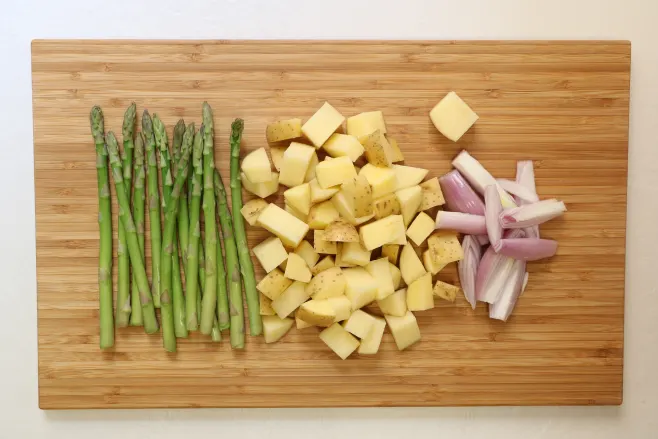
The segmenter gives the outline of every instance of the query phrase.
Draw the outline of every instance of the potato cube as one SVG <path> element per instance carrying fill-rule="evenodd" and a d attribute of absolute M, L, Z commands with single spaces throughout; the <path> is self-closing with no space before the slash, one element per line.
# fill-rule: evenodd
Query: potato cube
<path fill-rule="evenodd" d="M 242 215 L 249 225 L 254 226 L 256 225 L 257 219 L 261 212 L 268 204 L 265 200 L 258 198 L 249 201 L 244 204 L 241 210 Z"/>
<path fill-rule="evenodd" d="M 241 173 L 241 180 L 243 188 L 249 192 L 261 198 L 265 198 L 277 192 L 279 184 L 279 174 L 275 172 L 271 172 L 271 180 L 266 182 L 258 183 L 254 183 L 250 181 L 244 173 Z"/>
<path fill-rule="evenodd" d="M 429 249 L 423 252 L 422 257 L 424 268 L 433 275 L 438 274 L 446 265 L 441 264 L 437 264 L 434 260 Z"/>
<path fill-rule="evenodd" d="M 385 218 L 375 221 L 360 228 L 359 232 L 361 240 L 367 250 L 373 250 L 384 245 L 400 239 L 401 236 L 404 240 L 406 230 L 403 223 L 403 217 L 400 215 L 392 215 Z"/>
<path fill-rule="evenodd" d="M 296 316 L 302 320 L 316 326 L 327 327 L 333 324 L 336 316 L 334 308 L 331 305 L 327 300 L 311 300 L 301 305 Z"/>
<path fill-rule="evenodd" d="M 257 285 L 257 289 L 267 297 L 272 300 L 276 299 L 291 285 L 293 281 L 285 277 L 283 273 L 277 268 L 268 273 Z"/>
<path fill-rule="evenodd" d="M 386 297 L 394 292 L 393 280 L 389 266 L 391 266 L 387 258 L 384 257 L 370 262 L 365 268 L 378 283 L 378 290 L 376 296 L 377 301 Z"/>
<path fill-rule="evenodd" d="M 310 270 L 308 266 L 302 257 L 295 253 L 289 253 L 287 263 L 284 276 L 288 278 L 294 280 L 306 283 L 310 282 L 312 276 Z"/>
<path fill-rule="evenodd" d="M 401 317 L 405 315 L 408 309 L 407 308 L 406 289 L 400 289 L 395 292 L 384 299 L 376 301 L 382 313 L 389 315 Z"/>
<path fill-rule="evenodd" d="M 358 348 L 360 343 L 355 337 L 348 332 L 338 323 L 334 323 L 333 325 L 323 330 L 319 335 L 321 340 L 342 359 L 344 360 Z"/>
<path fill-rule="evenodd" d="M 399 269 L 396 265 L 390 263 L 389 268 L 390 270 L 393 283 L 394 290 L 398 290 L 400 287 L 402 282 L 401 273 Z"/>
<path fill-rule="evenodd" d="M 332 106 L 326 101 L 321 108 L 302 126 L 302 132 L 313 144 L 316 148 L 320 148 L 335 131 L 342 125 L 345 120 L 344 116 L 341 114 Z"/>
<path fill-rule="evenodd" d="M 296 142 L 292 142 L 283 155 L 283 159 L 279 176 L 279 183 L 283 184 L 289 187 L 297 186 L 303 184 L 312 158 L 315 153 L 315 149 L 311 146 Z"/>
<path fill-rule="evenodd" d="M 316 178 L 316 173 L 315 171 L 317 166 L 319 162 L 317 155 L 318 154 L 314 152 L 312 156 L 311 155 L 311 160 L 309 164 L 309 166 L 305 175 L 304 182 L 308 183 Z"/>
<path fill-rule="evenodd" d="M 284 210 L 289 213 L 296 217 L 298 219 L 306 223 L 308 220 L 308 215 L 305 214 L 299 211 L 295 208 L 286 203 L 284 203 Z"/>
<path fill-rule="evenodd" d="M 397 197 L 394 193 L 390 193 L 374 201 L 374 212 L 375 218 L 379 219 L 384 218 L 391 215 L 401 215 L 401 206 L 399 201 Z"/>
<path fill-rule="evenodd" d="M 311 207 L 308 217 L 308 224 L 310 228 L 315 230 L 324 229 L 331 223 L 340 217 L 339 213 L 336 209 L 331 201 L 325 201 Z"/>
<path fill-rule="evenodd" d="M 285 249 L 280 239 L 276 237 L 270 237 L 253 248 L 253 253 L 259 261 L 264 270 L 268 273 L 272 271 L 288 258 L 288 254 Z"/>
<path fill-rule="evenodd" d="M 342 260 L 342 243 L 337 243 L 337 252 L 335 260 L 335 265 L 338 267 L 345 268 L 354 267 L 355 265 Z"/>
<path fill-rule="evenodd" d="M 372 193 L 373 199 L 378 199 L 390 193 L 394 193 L 397 182 L 394 170 L 391 168 L 379 167 L 368 163 L 359 171 L 359 174 L 365 176 L 372 188 Z"/>
<path fill-rule="evenodd" d="M 404 161 L 404 157 L 398 143 L 395 139 L 388 137 L 387 138 L 391 147 L 392 155 L 392 163 Z"/>
<path fill-rule="evenodd" d="M 309 182 L 310 190 L 311 204 L 315 204 L 324 201 L 328 200 L 336 194 L 340 190 L 340 186 L 331 187 L 324 189 L 320 187 L 317 181 L 317 177 Z"/>
<path fill-rule="evenodd" d="M 351 304 L 350 300 L 346 296 L 342 295 L 344 296 L 332 297 L 325 299 L 333 308 L 336 315 L 335 322 L 340 322 L 348 319 L 352 313 Z"/>
<path fill-rule="evenodd" d="M 422 191 L 419 185 L 404 189 L 395 192 L 400 204 L 405 227 L 409 225 L 414 218 L 419 209 L 422 198 Z"/>
<path fill-rule="evenodd" d="M 330 268 L 335 267 L 335 262 L 333 257 L 331 256 L 326 256 L 320 260 L 315 266 L 311 268 L 311 271 L 314 276 L 316 276 L 320 273 Z"/>
<path fill-rule="evenodd" d="M 323 144 L 323 148 L 330 156 L 335 158 L 344 156 L 349 157 L 352 162 L 355 162 L 364 152 L 364 148 L 356 136 L 336 133 L 331 135 L 327 141 Z"/>
<path fill-rule="evenodd" d="M 280 318 L 285 318 L 291 314 L 303 303 L 307 301 L 310 297 L 306 291 L 306 283 L 295 281 L 278 297 L 272 301 L 272 307 Z"/>
<path fill-rule="evenodd" d="M 283 156 L 287 147 L 274 146 L 270 146 L 270 155 L 271 161 L 273 165 L 277 172 L 280 172 L 281 167 L 283 160 Z"/>
<path fill-rule="evenodd" d="M 259 293 L 259 295 L 260 315 L 263 316 L 275 315 L 275 313 L 271 306 L 271 302 L 272 302 L 268 297 L 261 293 Z"/>
<path fill-rule="evenodd" d="M 458 287 L 441 281 L 437 281 L 434 287 L 433 292 L 434 295 L 450 302 L 454 302 L 457 294 L 461 292 L 461 289 Z"/>
<path fill-rule="evenodd" d="M 265 148 L 261 147 L 250 153 L 243 159 L 241 167 L 242 172 L 246 175 L 248 180 L 253 183 L 263 183 L 273 180 L 270 161 Z"/>
<path fill-rule="evenodd" d="M 462 136 L 478 119 L 478 115 L 454 92 L 449 92 L 430 112 L 430 118 L 437 129 L 440 132 L 446 137 L 456 143 Z"/>
<path fill-rule="evenodd" d="M 396 244 L 386 244 L 382 246 L 382 256 L 387 258 L 392 264 L 396 265 L 397 263 L 400 250 L 400 245 Z"/>
<path fill-rule="evenodd" d="M 407 230 L 407 236 L 419 247 L 435 229 L 435 222 L 430 216 L 423 212 L 421 212 L 412 223 Z"/>
<path fill-rule="evenodd" d="M 409 285 L 426 273 L 425 269 L 416 252 L 410 244 L 406 244 L 402 249 L 400 257 L 400 269 L 402 277 L 405 283 Z"/>
<path fill-rule="evenodd" d="M 346 280 L 340 267 L 331 267 L 317 274 L 306 286 L 307 292 L 313 299 L 320 300 L 344 295 L 346 286 Z"/>
<path fill-rule="evenodd" d="M 373 206 L 372 189 L 364 175 L 361 175 L 342 183 L 341 190 L 345 195 L 346 199 L 352 208 L 353 215 L 356 217 L 361 217 L 373 214 Z"/>
<path fill-rule="evenodd" d="M 337 253 L 337 249 L 336 242 L 332 241 L 328 241 L 324 239 L 324 230 L 314 230 L 314 248 L 317 253 L 322 254 L 331 254 L 335 255 Z"/>
<path fill-rule="evenodd" d="M 344 219 L 349 223 L 353 225 L 358 225 L 363 223 L 367 221 L 373 217 L 374 213 L 366 216 L 355 218 L 353 208 L 348 199 L 342 191 L 339 191 L 332 199 L 331 201 L 334 206 L 339 214 Z"/>
<path fill-rule="evenodd" d="M 429 171 L 426 169 L 400 165 L 393 165 L 393 169 L 396 176 L 396 186 L 395 191 L 418 185 L 421 183 Z"/>
<path fill-rule="evenodd" d="M 376 130 L 369 134 L 359 137 L 359 139 L 365 150 L 365 155 L 368 162 L 373 165 L 379 167 L 391 167 L 392 163 L 393 155 L 391 147 L 381 130 Z"/>
<path fill-rule="evenodd" d="M 451 262 L 455 262 L 463 259 L 464 254 L 456 232 L 448 230 L 439 230 L 428 238 L 428 246 L 432 257 L 437 265 L 445 265 Z"/>
<path fill-rule="evenodd" d="M 358 138 L 362 136 L 370 134 L 376 130 L 379 130 L 382 134 L 386 134 L 387 131 L 382 111 L 373 111 L 369 112 L 364 112 L 351 117 L 347 118 L 347 133 Z"/>
<path fill-rule="evenodd" d="M 328 241 L 339 242 L 359 242 L 359 235 L 355 227 L 342 218 L 339 218 L 328 225 L 324 230 L 324 239 Z"/>
<path fill-rule="evenodd" d="M 373 355 L 377 353 L 379 349 L 386 325 L 385 319 L 378 317 L 373 317 L 375 320 L 370 331 L 366 337 L 361 340 L 361 343 L 357 352 L 361 355 Z"/>
<path fill-rule="evenodd" d="M 304 329 L 309 327 L 313 327 L 315 325 L 309 324 L 311 323 L 306 322 L 299 318 L 300 317 L 295 316 L 295 320 L 296 328 L 299 330 Z M 298 312 L 297 310 L 296 315 Z"/>
<path fill-rule="evenodd" d="M 353 310 L 357 310 L 375 300 L 378 287 L 376 280 L 364 269 L 360 267 L 356 267 L 354 268 L 348 268 L 343 271 L 346 283 L 345 295 L 350 299 Z"/>
<path fill-rule="evenodd" d="M 401 317 L 386 315 L 385 318 L 393 336 L 397 346 L 400 351 L 405 349 L 420 341 L 421 337 L 420 331 L 415 317 L 411 311 L 407 311 L 405 315 Z"/>
<path fill-rule="evenodd" d="M 366 266 L 370 261 L 371 252 L 367 250 L 362 246 L 360 242 L 346 242 L 342 244 L 341 259 L 343 262 L 351 264 L 358 266 Z"/>
<path fill-rule="evenodd" d="M 278 142 L 298 138 L 302 136 L 302 128 L 301 119 L 293 118 L 294 119 L 283 120 L 268 124 L 266 128 L 266 137 L 268 142 Z"/>
<path fill-rule="evenodd" d="M 310 186 L 307 182 L 284 191 L 284 199 L 286 204 L 294 208 L 301 213 L 308 216 L 311 207 Z"/>
<path fill-rule="evenodd" d="M 309 230 L 309 226 L 305 223 L 286 211 L 274 204 L 270 204 L 266 208 L 262 210 L 256 223 L 280 238 L 284 245 L 292 248 L 296 248 Z"/>
<path fill-rule="evenodd" d="M 266 343 L 273 343 L 279 340 L 289 331 L 295 320 L 288 318 L 280 318 L 276 316 L 263 316 L 262 320 L 264 337 Z"/>
<path fill-rule="evenodd" d="M 300 244 L 293 252 L 297 254 L 303 258 L 309 268 L 315 266 L 318 261 L 320 257 L 311 244 L 307 241 L 303 240 Z"/>
<path fill-rule="evenodd" d="M 407 290 L 407 308 L 411 311 L 422 311 L 434 308 L 434 297 L 432 289 L 432 277 L 431 273 L 427 273 L 408 285 Z"/>
<path fill-rule="evenodd" d="M 352 334 L 362 339 L 366 337 L 369 333 L 375 321 L 374 317 L 361 310 L 355 310 L 352 314 L 343 325 L 344 329 Z"/>
<path fill-rule="evenodd" d="M 324 189 L 343 184 L 344 182 L 357 176 L 353 163 L 349 157 L 339 157 L 337 158 L 323 161 L 316 166 L 316 178 L 320 187 Z"/>
<path fill-rule="evenodd" d="M 422 199 L 420 209 L 422 211 L 427 210 L 431 208 L 445 204 L 445 200 L 437 177 L 435 177 L 420 184 L 422 191 Z"/>

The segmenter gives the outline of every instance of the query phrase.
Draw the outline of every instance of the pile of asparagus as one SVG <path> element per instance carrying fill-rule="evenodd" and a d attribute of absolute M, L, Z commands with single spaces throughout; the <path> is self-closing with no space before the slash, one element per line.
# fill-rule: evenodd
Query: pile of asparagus
<path fill-rule="evenodd" d="M 91 131 L 95 142 L 99 205 L 100 252 L 99 263 L 100 329 L 100 345 L 103 350 L 114 346 L 114 327 L 143 326 L 147 334 L 157 333 L 161 326 L 164 349 L 170 352 L 176 352 L 176 339 L 188 337 L 188 331 L 199 331 L 219 342 L 223 330 L 230 329 L 231 347 L 241 349 L 245 344 L 244 310 L 242 288 L 243 283 L 248 306 L 250 334 L 255 336 L 263 333 L 253 267 L 248 250 L 244 225 L 241 213 L 242 201 L 239 161 L 240 146 L 244 123 L 238 118 L 231 125 L 230 149 L 231 153 L 230 179 L 232 215 L 222 178 L 214 164 L 214 129 L 212 108 L 207 103 L 203 103 L 201 127 L 196 131 L 194 123 L 186 125 L 182 119 L 174 126 L 172 152 L 165 126 L 157 115 L 151 117 L 147 110 L 142 113 L 142 132 L 135 134 L 136 108 L 134 102 L 125 112 L 122 129 L 123 151 L 119 150 L 118 141 L 112 131 L 105 133 L 103 112 L 99 106 L 93 107 L 90 114 Z M 112 218 L 108 166 L 111 170 L 119 207 L 118 242 L 118 279 L 116 316 L 113 307 L 112 266 Z M 145 200 L 149 209 L 152 278 L 150 285 L 145 266 Z M 160 308 L 160 324 L 156 315 L 156 308 Z M 203 234 L 201 217 L 203 207 Z"/>

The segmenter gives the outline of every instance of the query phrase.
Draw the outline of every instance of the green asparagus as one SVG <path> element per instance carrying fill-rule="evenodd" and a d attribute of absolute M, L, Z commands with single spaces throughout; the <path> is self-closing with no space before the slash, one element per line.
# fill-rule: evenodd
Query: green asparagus
<path fill-rule="evenodd" d="M 176 222 L 178 233 L 178 237 L 174 236 L 173 241 L 172 264 L 172 282 L 173 304 L 174 331 L 177 338 L 186 338 L 188 334 L 187 328 L 185 322 L 185 301 L 180 270 L 179 251 L 179 244 L 178 240 L 181 239 L 180 244 L 180 250 L 184 249 L 181 237 L 181 222 L 185 222 L 185 240 L 187 237 L 187 227 L 188 229 L 186 191 L 182 189 L 179 201 Z M 173 163 L 176 167 L 181 157 L 181 149 L 185 127 L 182 118 L 174 128 L 173 153 Z M 181 211 L 184 205 L 185 209 L 184 215 Z"/>
<path fill-rule="evenodd" d="M 134 183 L 133 206 L 133 217 L 137 233 L 142 262 L 145 263 L 145 199 L 144 187 L 145 183 L 144 150 L 144 137 L 140 132 L 135 139 L 134 150 Z M 132 274 L 133 280 L 132 284 L 130 325 L 134 326 L 142 326 L 143 324 L 141 305 L 134 272 Z"/>
<path fill-rule="evenodd" d="M 156 308 L 160 308 L 160 274 L 161 252 L 161 216 L 159 192 L 158 173 L 156 154 L 156 146 L 152 120 L 147 110 L 144 110 L 142 118 L 142 131 L 145 138 L 145 146 L 148 171 L 147 173 L 149 217 L 150 227 L 151 253 L 153 298 L 153 303 Z"/>
<path fill-rule="evenodd" d="M 187 252 L 189 243 L 188 239 L 189 227 L 189 220 L 188 197 L 187 190 L 184 190 L 181 194 L 180 202 L 177 221 L 179 244 L 180 250 L 182 257 L 184 272 L 186 269 Z M 180 119 L 174 128 L 173 143 L 173 149 L 174 163 L 179 162 L 183 135 L 185 131 L 185 124 L 183 119 Z M 189 165 L 188 168 L 192 169 Z"/>
<path fill-rule="evenodd" d="M 198 329 L 198 322 L 199 316 L 197 308 L 197 301 L 199 297 L 198 286 L 199 258 L 200 218 L 199 220 L 202 188 L 201 186 L 203 142 L 201 130 L 194 136 L 193 147 L 193 156 L 192 161 L 193 167 L 190 194 L 189 222 L 190 226 L 188 236 L 189 244 L 187 252 L 186 269 L 186 283 L 185 287 L 186 295 L 186 322 L 188 330 L 193 331 Z"/>

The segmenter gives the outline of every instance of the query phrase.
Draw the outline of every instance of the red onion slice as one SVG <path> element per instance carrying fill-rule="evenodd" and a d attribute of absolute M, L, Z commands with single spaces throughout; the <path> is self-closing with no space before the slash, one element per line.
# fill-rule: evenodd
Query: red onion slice
<path fill-rule="evenodd" d="M 466 234 L 481 234 L 486 233 L 485 218 L 484 216 L 468 214 L 459 212 L 439 211 L 436 218 L 436 229 L 451 229 Z"/>
<path fill-rule="evenodd" d="M 563 202 L 554 199 L 550 199 L 528 204 L 518 207 L 504 210 L 500 215 L 500 220 L 503 228 L 524 228 L 538 225 L 557 217 L 567 210 Z"/>
<path fill-rule="evenodd" d="M 485 188 L 489 185 L 495 185 L 500 195 L 502 205 L 506 208 L 516 207 L 516 204 L 511 196 L 500 187 L 493 176 L 482 166 L 480 162 L 470 155 L 467 151 L 462 150 L 453 161 L 452 164 L 466 179 L 479 194 L 484 194 Z"/>
<path fill-rule="evenodd" d="M 515 262 L 515 259 L 509 257 L 495 252 L 494 247 L 490 246 L 484 254 L 479 265 L 476 278 L 476 300 L 491 303 L 496 302 L 506 284 L 510 272 Z M 505 238 L 521 238 L 525 235 L 521 229 L 515 229 L 506 233 Z"/>
<path fill-rule="evenodd" d="M 490 243 L 494 246 L 496 246 L 500 240 L 502 235 L 502 227 L 500 223 L 500 215 L 502 211 L 502 206 L 497 188 L 493 185 L 488 185 L 485 190 L 485 210 L 486 230 Z"/>
<path fill-rule="evenodd" d="M 558 246 L 557 241 L 545 239 L 530 238 L 518 239 L 501 239 L 494 247 L 496 252 L 512 258 L 527 261 L 532 261 L 550 257 L 556 254 Z"/>
<path fill-rule="evenodd" d="M 522 291 L 524 282 L 526 265 L 525 261 L 516 260 L 513 265 L 508 275 L 504 286 L 497 300 L 489 306 L 489 318 L 505 321 L 509 318 Z"/>
<path fill-rule="evenodd" d="M 462 246 L 464 253 L 464 258 L 458 262 L 458 272 L 461 286 L 463 290 L 466 299 L 474 310 L 476 306 L 475 287 L 476 276 L 481 256 L 481 248 L 476 237 L 471 235 L 467 235 L 463 238 Z"/>
<path fill-rule="evenodd" d="M 508 193 L 515 196 L 519 204 L 533 203 L 539 201 L 539 198 L 536 193 L 530 190 L 524 186 L 514 181 L 506 179 L 497 179 L 498 184 Z"/>

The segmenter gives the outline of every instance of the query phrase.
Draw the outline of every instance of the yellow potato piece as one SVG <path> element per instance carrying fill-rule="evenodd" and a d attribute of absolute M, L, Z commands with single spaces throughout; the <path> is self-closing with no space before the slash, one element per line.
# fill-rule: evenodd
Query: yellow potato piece
<path fill-rule="evenodd" d="M 320 187 L 324 189 L 343 184 L 344 182 L 357 176 L 353 163 L 349 157 L 339 157 L 337 158 L 323 161 L 316 166 L 315 173 L 315 177 L 317 180 Z"/>
<path fill-rule="evenodd" d="M 431 273 L 425 273 L 425 274 L 407 286 L 407 308 L 411 311 L 422 311 L 434 308 L 434 297 L 432 289 L 432 277 Z"/>
<path fill-rule="evenodd" d="M 364 152 L 364 148 L 356 136 L 336 133 L 331 135 L 327 141 L 323 145 L 323 149 L 333 158 L 345 156 L 349 157 L 352 162 L 355 162 Z"/>
<path fill-rule="evenodd" d="M 378 317 L 373 317 L 375 320 L 367 336 L 361 340 L 361 343 L 357 352 L 361 355 L 373 355 L 377 353 L 379 349 L 386 325 L 385 319 Z"/>
<path fill-rule="evenodd" d="M 296 316 L 300 319 L 313 325 L 324 327 L 327 327 L 333 324 L 336 316 L 334 309 L 327 300 L 311 300 L 301 305 Z"/>
<path fill-rule="evenodd" d="M 464 255 L 463 250 L 459 242 L 457 233 L 449 230 L 439 230 L 428 238 L 428 246 L 431 255 L 437 265 L 445 265 L 451 262 L 455 262 L 463 259 Z"/>
<path fill-rule="evenodd" d="M 247 177 L 250 182 L 257 184 L 271 181 L 273 177 L 272 176 L 271 166 L 266 149 L 262 147 L 253 151 L 246 156 L 245 157 L 242 162 L 241 169 Z"/>
<path fill-rule="evenodd" d="M 350 299 L 353 310 L 357 310 L 375 300 L 378 287 L 378 285 L 374 278 L 364 269 L 360 267 L 343 269 L 346 282 L 345 295 Z"/>
<path fill-rule="evenodd" d="M 396 265 L 390 263 L 389 268 L 390 270 L 393 283 L 394 290 L 398 290 L 400 288 L 402 281 L 401 273 L 399 269 Z"/>
<path fill-rule="evenodd" d="M 375 318 L 367 313 L 361 310 L 355 310 L 352 314 L 345 322 L 343 326 L 347 331 L 356 336 L 362 339 L 367 337 L 372 327 L 375 322 Z"/>
<path fill-rule="evenodd" d="M 334 323 L 333 325 L 327 328 L 320 333 L 320 339 L 333 351 L 342 359 L 344 360 L 358 348 L 360 343 L 355 337 L 348 332 L 338 323 Z"/>
<path fill-rule="evenodd" d="M 353 225 L 358 225 L 363 223 L 367 221 L 373 217 L 374 213 L 373 214 L 357 218 L 354 215 L 353 207 L 343 192 L 339 191 L 331 200 L 332 203 L 339 214 L 344 219 L 349 223 Z"/>
<path fill-rule="evenodd" d="M 283 160 L 283 156 L 287 147 L 270 146 L 270 157 L 273 165 L 277 172 L 280 172 L 281 166 Z"/>
<path fill-rule="evenodd" d="M 286 190 L 283 195 L 286 204 L 292 207 L 302 214 L 304 215 L 308 215 L 310 210 L 311 204 L 310 186 L 307 182 L 298 186 Z"/>
<path fill-rule="evenodd" d="M 305 175 L 304 180 L 307 183 L 315 179 L 316 177 L 315 169 L 319 162 L 317 155 L 318 154 L 314 152 L 312 156 L 311 157 L 311 162 L 310 160 L 309 166 Z"/>
<path fill-rule="evenodd" d="M 244 204 L 241 210 L 242 215 L 249 225 L 254 226 L 256 225 L 257 219 L 261 212 L 268 204 L 265 200 L 258 198 L 249 201 Z"/>
<path fill-rule="evenodd" d="M 400 239 L 406 239 L 405 234 L 406 230 L 403 221 L 402 215 L 392 215 L 387 217 L 362 226 L 359 231 L 361 240 L 367 250 L 373 250 L 384 245 Z"/>
<path fill-rule="evenodd" d="M 458 287 L 441 281 L 437 281 L 434 286 L 433 292 L 434 296 L 439 297 L 450 302 L 454 302 L 456 298 L 457 294 L 461 292 L 461 289 Z"/>
<path fill-rule="evenodd" d="M 434 207 L 444 205 L 445 201 L 437 176 L 431 179 L 424 182 L 419 185 L 422 190 L 422 199 L 420 209 L 422 211 L 427 210 Z"/>
<path fill-rule="evenodd" d="M 478 119 L 478 115 L 454 92 L 449 92 L 430 112 L 430 118 L 437 129 L 440 132 L 446 137 L 454 142 L 458 141 Z"/>
<path fill-rule="evenodd" d="M 331 201 L 325 201 L 311 207 L 308 217 L 308 224 L 310 228 L 315 230 L 324 229 L 331 223 L 340 217 L 339 213 L 336 209 Z"/>
<path fill-rule="evenodd" d="M 361 217 L 373 214 L 373 206 L 372 189 L 365 176 L 361 175 L 342 183 L 341 190 L 345 195 L 346 199 L 352 208 L 353 215 L 356 217 Z"/>
<path fill-rule="evenodd" d="M 287 317 L 291 314 L 303 303 L 307 301 L 310 297 L 306 291 L 306 283 L 295 281 L 278 297 L 272 301 L 272 307 L 276 313 L 281 318 Z"/>
<path fill-rule="evenodd" d="M 294 323 L 294 319 L 286 318 L 282 319 L 276 316 L 263 316 L 262 319 L 264 338 L 266 343 L 273 343 L 281 339 L 290 329 Z"/>
<path fill-rule="evenodd" d="M 316 276 L 320 273 L 328 269 L 336 266 L 334 258 L 331 256 L 326 256 L 320 260 L 315 266 L 311 268 L 311 271 L 314 276 Z"/>
<path fill-rule="evenodd" d="M 303 258 L 309 268 L 315 266 L 320 258 L 319 254 L 315 250 L 313 246 L 307 241 L 303 240 L 300 244 L 293 252 L 297 254 Z"/>
<path fill-rule="evenodd" d="M 327 299 L 332 297 L 336 297 L 344 295 L 346 286 L 346 280 L 340 267 L 331 267 L 315 275 L 306 287 L 308 293 L 313 299 L 318 300 Z"/>
<path fill-rule="evenodd" d="M 274 300 L 280 296 L 293 282 L 293 281 L 285 277 L 282 271 L 277 268 L 267 274 L 257 285 L 257 290 L 264 294 L 268 299 Z"/>
<path fill-rule="evenodd" d="M 327 225 L 324 231 L 324 239 L 328 241 L 339 242 L 344 242 L 348 243 L 353 242 L 359 243 L 359 235 L 355 227 L 342 218 L 340 218 Z"/>
<path fill-rule="evenodd" d="M 379 167 L 392 167 L 393 153 L 390 145 L 384 134 L 378 129 L 371 133 L 358 138 L 365 150 L 365 155 L 368 162 L 373 165 Z"/>
<path fill-rule="evenodd" d="M 297 186 L 303 183 L 313 156 L 316 150 L 311 146 L 296 142 L 292 142 L 288 148 L 284 151 L 279 177 L 279 183 L 291 187 Z"/>
<path fill-rule="evenodd" d="M 389 260 L 385 257 L 367 263 L 366 269 L 377 282 L 378 286 L 376 297 L 377 301 L 385 298 L 394 292 L 393 280 L 389 266 L 390 266 Z"/>
<path fill-rule="evenodd" d="M 317 177 L 309 182 L 311 197 L 311 204 L 314 204 L 331 199 L 335 194 L 339 192 L 340 186 L 329 187 L 325 189 L 321 188 L 317 181 Z"/>
<path fill-rule="evenodd" d="M 268 297 L 261 293 L 259 293 L 259 295 L 260 315 L 263 316 L 275 315 L 275 313 L 271 306 L 271 301 Z"/>
<path fill-rule="evenodd" d="M 284 261 L 288 258 L 288 254 L 281 241 L 278 237 L 271 237 L 255 246 L 252 251 L 260 263 L 264 270 L 268 273 L 275 269 Z"/>
<path fill-rule="evenodd" d="M 367 250 L 362 246 L 360 242 L 346 242 L 342 244 L 341 259 L 343 262 L 351 264 L 358 266 L 366 266 L 370 261 L 371 252 Z"/>
<path fill-rule="evenodd" d="M 382 256 L 387 258 L 392 264 L 396 265 L 398 260 L 400 249 L 400 245 L 396 244 L 386 244 L 382 246 Z"/>
<path fill-rule="evenodd" d="M 352 267 L 356 266 L 354 264 L 343 261 L 342 256 L 342 243 L 336 243 L 337 245 L 337 252 L 335 260 L 335 264 L 337 267 L 346 268 Z"/>
<path fill-rule="evenodd" d="M 311 281 L 312 275 L 308 266 L 302 257 L 295 253 L 289 253 L 287 263 L 284 275 L 288 278 L 293 280 L 302 282 L 307 283 Z"/>
<path fill-rule="evenodd" d="M 403 280 L 408 286 L 426 273 L 426 271 L 416 252 L 410 244 L 406 244 L 403 248 L 400 255 L 400 262 L 399 266 Z"/>
<path fill-rule="evenodd" d="M 325 102 L 321 108 L 302 126 L 302 132 L 313 144 L 316 148 L 320 148 L 333 133 L 342 125 L 345 120 L 344 116 L 339 113 L 336 109 L 327 102 Z"/>
<path fill-rule="evenodd" d="M 421 336 L 417 321 L 414 315 L 410 310 L 405 315 L 401 317 L 386 315 L 385 318 L 393 336 L 396 344 L 399 350 L 403 350 L 411 346 L 420 340 Z"/>
<path fill-rule="evenodd" d="M 391 215 L 397 215 L 401 214 L 401 206 L 399 201 L 397 197 L 393 192 L 374 201 L 374 206 L 373 204 L 375 218 L 379 219 L 384 218 Z"/>
<path fill-rule="evenodd" d="M 389 315 L 401 317 L 407 313 L 407 308 L 406 289 L 400 289 L 395 292 L 384 299 L 376 301 L 382 313 Z"/>
<path fill-rule="evenodd" d="M 437 264 L 434 260 L 429 249 L 423 252 L 422 257 L 424 268 L 433 275 L 438 274 L 446 265 Z"/>
<path fill-rule="evenodd" d="M 409 166 L 399 165 L 393 165 L 393 169 L 396 176 L 396 191 L 414 186 L 419 185 L 429 172 L 427 169 L 418 168 Z"/>
<path fill-rule="evenodd" d="M 375 200 L 395 191 L 397 182 L 394 170 L 392 168 L 380 167 L 368 163 L 359 170 L 359 175 L 365 176 L 372 188 L 372 195 Z"/>
<path fill-rule="evenodd" d="M 308 220 L 308 215 L 305 214 L 299 211 L 295 208 L 286 203 L 284 205 L 284 210 L 289 213 L 291 214 L 300 220 L 306 223 Z"/>
<path fill-rule="evenodd" d="M 354 136 L 359 137 L 370 134 L 377 130 L 386 135 L 387 131 L 382 111 L 371 111 L 369 112 L 364 112 L 348 118 L 347 121 L 347 133 Z"/>
<path fill-rule="evenodd" d="M 324 230 L 314 230 L 314 248 L 317 253 L 324 254 L 331 254 L 335 255 L 337 252 L 337 247 L 336 242 L 332 241 L 328 241 L 324 239 Z"/>
<path fill-rule="evenodd" d="M 266 208 L 262 210 L 256 223 L 280 238 L 284 245 L 292 248 L 296 248 L 309 230 L 309 226 L 305 223 L 286 211 L 274 204 L 270 204 Z"/>
<path fill-rule="evenodd" d="M 279 184 L 279 174 L 275 172 L 271 172 L 271 180 L 266 182 L 258 183 L 254 183 L 250 181 L 244 173 L 241 173 L 241 180 L 243 188 L 249 192 L 261 198 L 265 198 L 277 192 Z"/>
<path fill-rule="evenodd" d="M 266 138 L 268 142 L 276 142 L 298 138 L 302 136 L 302 129 L 301 119 L 293 118 L 294 119 L 283 120 L 268 124 L 266 128 Z"/>
<path fill-rule="evenodd" d="M 422 199 L 422 189 L 417 185 L 404 189 L 395 192 L 400 204 L 405 227 L 409 225 L 414 218 L 420 206 Z"/>
<path fill-rule="evenodd" d="M 387 136 L 387 138 L 391 147 L 392 155 L 392 161 L 393 163 L 397 162 L 404 161 L 404 157 L 399 146 L 398 142 L 394 139 Z"/>
<path fill-rule="evenodd" d="M 435 229 L 435 222 L 430 216 L 423 212 L 420 213 L 408 228 L 406 233 L 413 243 L 420 246 Z"/>

